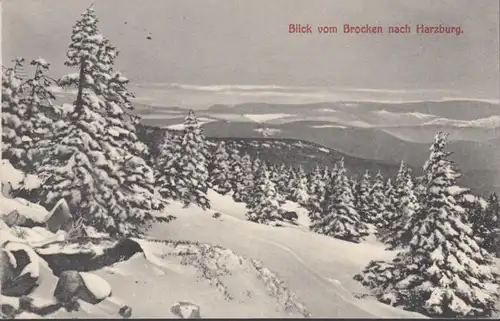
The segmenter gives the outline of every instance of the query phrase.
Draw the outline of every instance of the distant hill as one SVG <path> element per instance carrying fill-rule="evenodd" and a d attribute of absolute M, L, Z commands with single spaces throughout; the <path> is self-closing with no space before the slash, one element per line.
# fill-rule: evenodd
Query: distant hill
<path fill-rule="evenodd" d="M 313 169 L 316 165 L 332 167 L 339 159 L 344 158 L 346 167 L 352 176 L 358 178 L 367 169 L 373 174 L 380 170 L 384 177 L 394 177 L 399 169 L 400 158 L 395 158 L 392 162 L 385 160 L 377 160 L 352 156 L 344 152 L 315 143 L 304 140 L 284 138 L 266 137 L 237 138 L 233 137 L 207 137 L 211 150 L 215 151 L 216 141 L 225 141 L 227 145 L 236 147 L 242 154 L 246 152 L 253 157 L 257 155 L 264 160 L 274 164 L 286 164 L 296 167 L 302 165 L 307 172 Z M 472 169 L 463 172 L 460 184 L 472 189 L 475 194 L 485 196 L 494 191 L 500 193 L 500 188 L 496 172 L 491 170 L 480 170 Z M 149 146 L 153 159 L 157 157 L 159 151 L 158 148 L 161 143 L 166 131 L 175 135 L 178 131 L 139 124 L 138 128 L 138 134 L 141 140 Z M 421 166 L 409 165 L 415 175 L 421 175 L 423 165 L 428 156 L 428 145 L 420 150 Z M 370 142 L 367 136 L 365 141 Z"/>

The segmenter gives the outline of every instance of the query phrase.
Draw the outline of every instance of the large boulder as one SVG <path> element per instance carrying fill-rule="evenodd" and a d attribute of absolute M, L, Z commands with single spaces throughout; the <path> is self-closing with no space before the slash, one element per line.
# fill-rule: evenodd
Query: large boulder
<path fill-rule="evenodd" d="M 65 200 L 61 198 L 55 205 L 50 212 L 40 205 L 33 203 L 21 198 L 10 199 L 1 197 L 0 201 L 2 205 L 0 209 L 0 219 L 6 223 L 10 227 L 14 226 L 31 228 L 36 226 L 47 228 L 50 232 L 55 233 L 60 230 L 68 232 L 75 232 L 75 226 L 73 217 Z M 83 229 L 81 226 L 77 226 L 77 232 L 83 235 Z"/>
<path fill-rule="evenodd" d="M 41 205 L 32 203 L 24 199 L 20 198 L 12 199 L 0 197 L 0 201 L 1 205 L 0 210 L 0 218 L 9 226 L 20 226 L 25 227 L 42 226 L 47 220 L 48 211 L 43 207 Z"/>
<path fill-rule="evenodd" d="M 99 303 L 110 296 L 112 293 L 109 283 L 100 277 L 94 274 L 86 272 L 70 271 L 63 271 L 60 276 L 54 292 L 54 297 L 60 302 L 64 304 L 69 304 L 77 300 L 81 300 L 94 305 Z"/>
<path fill-rule="evenodd" d="M 14 210 L 7 214 L 3 215 L 2 219 L 6 224 L 8 227 L 21 226 L 32 227 L 36 225 L 37 224 L 30 219 L 25 216 L 21 215 L 17 209 L 14 209 Z"/>
<path fill-rule="evenodd" d="M 296 212 L 292 211 L 287 211 L 282 214 L 282 216 L 283 218 L 290 221 L 293 221 L 298 219 L 298 214 Z"/>
<path fill-rule="evenodd" d="M 142 247 L 135 241 L 130 239 L 121 239 L 118 242 L 110 238 L 84 238 L 75 241 L 69 244 L 65 241 L 59 241 L 45 244 L 36 248 L 36 252 L 46 261 L 53 272 L 55 276 L 60 276 L 62 272 L 69 270 L 78 271 L 91 271 L 98 270 L 102 268 L 130 258 L 135 254 L 143 251 Z"/>
<path fill-rule="evenodd" d="M 127 319 L 131 317 L 132 313 L 132 308 L 126 305 L 119 309 L 118 314 L 123 318 Z"/>
<path fill-rule="evenodd" d="M 40 267 L 39 257 L 29 245 L 18 242 L 9 241 L 5 242 L 0 250 L 0 278 L 2 293 L 3 295 L 15 297 L 20 297 L 30 293 L 38 286 L 38 282 Z"/>

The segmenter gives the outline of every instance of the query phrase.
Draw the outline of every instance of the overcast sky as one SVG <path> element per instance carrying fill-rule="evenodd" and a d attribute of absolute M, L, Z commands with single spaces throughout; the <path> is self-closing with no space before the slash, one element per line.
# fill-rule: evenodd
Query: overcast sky
<path fill-rule="evenodd" d="M 4 63 L 17 56 L 23 56 L 28 59 L 40 56 L 52 63 L 52 72 L 56 77 L 70 71 L 63 64 L 73 25 L 83 11 L 93 2 L 99 19 L 101 32 L 121 50 L 117 65 L 134 83 L 174 83 L 196 85 L 243 85 L 320 86 L 391 89 L 440 89 L 457 91 L 462 97 L 499 99 L 499 0 L 468 1 L 400 0 L 346 0 L 340 1 L 300 0 L 118 0 L 73 1 L 49 0 L 3 0 L 2 50 Z M 287 26 L 292 23 L 322 25 L 411 23 L 462 25 L 464 32 L 462 36 L 376 35 L 306 35 L 288 34 Z"/>

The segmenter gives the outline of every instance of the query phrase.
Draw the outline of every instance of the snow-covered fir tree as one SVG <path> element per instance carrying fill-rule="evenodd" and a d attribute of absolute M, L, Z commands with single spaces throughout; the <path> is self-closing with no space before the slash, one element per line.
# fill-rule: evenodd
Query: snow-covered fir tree
<path fill-rule="evenodd" d="M 386 206 L 385 186 L 383 177 L 380 171 L 378 171 L 373 181 L 372 187 L 370 191 L 370 198 L 371 202 L 369 214 L 366 218 L 367 222 L 373 224 L 377 227 L 381 227 L 382 217 L 386 213 L 385 204 Z"/>
<path fill-rule="evenodd" d="M 500 204 L 499 199 L 495 192 L 488 197 L 486 209 L 484 208 L 478 196 L 475 198 L 473 210 L 473 214 L 470 219 L 474 235 L 479 244 L 487 251 L 496 256 L 500 253 Z"/>
<path fill-rule="evenodd" d="M 264 162 L 255 174 L 255 184 L 247 204 L 248 213 L 246 214 L 247 220 L 263 224 L 268 224 L 272 225 L 281 220 L 282 216 L 281 216 L 279 204 L 276 198 L 276 190 L 274 185 L 270 179 L 267 166 Z"/>
<path fill-rule="evenodd" d="M 217 147 L 212 159 L 209 183 L 212 188 L 219 193 L 226 194 L 230 192 L 232 188 L 232 175 L 235 175 L 231 171 L 230 157 L 227 150 L 226 145 L 224 141 L 220 141 L 217 145 Z"/>
<path fill-rule="evenodd" d="M 97 18 L 91 6 L 82 15 L 81 19 L 75 24 L 65 64 L 70 67 L 76 68 L 79 72 L 63 77 L 58 83 L 64 87 L 72 87 L 77 89 L 77 96 L 69 119 L 61 119 L 54 124 L 54 133 L 51 144 L 43 147 L 41 152 L 45 157 L 38 173 L 45 181 L 40 190 L 41 203 L 51 208 L 60 198 L 65 198 L 73 214 L 83 218 L 85 223 L 112 234 L 129 235 L 139 234 L 143 225 L 156 219 L 155 212 L 163 208 L 163 202 L 155 195 L 153 172 L 141 156 L 147 152 L 146 148 L 138 139 L 135 133 L 134 121 L 126 115 L 126 110 L 130 108 L 128 99 L 130 95 L 125 87 L 128 80 L 112 69 L 117 52 L 107 39 L 98 33 Z"/>
<path fill-rule="evenodd" d="M 371 182 L 371 176 L 368 170 L 366 170 L 361 180 L 355 193 L 355 207 L 358 212 L 360 216 L 361 221 L 367 224 L 370 224 L 374 221 L 370 218 L 372 217 L 371 206 L 372 202 L 371 197 L 371 191 L 372 187 Z"/>
<path fill-rule="evenodd" d="M 462 215 L 463 210 L 457 202 L 457 197 L 464 193 L 464 189 L 457 186 L 456 181 L 460 175 L 454 163 L 448 159 L 449 153 L 444 151 L 447 141 L 447 135 L 439 133 L 435 138 L 431 148 L 431 155 L 424 168 L 427 183 L 425 202 L 413 221 L 411 241 L 408 248 L 398 254 L 392 263 L 373 262 L 359 275 L 354 278 L 371 288 L 378 299 L 384 302 L 403 307 L 433 317 L 490 317 L 495 308 L 495 302 L 498 298 L 498 275 L 494 272 L 492 258 L 488 252 L 480 247 L 474 239 L 471 228 L 463 222 Z"/>
<path fill-rule="evenodd" d="M 366 225 L 360 219 L 360 217 L 354 206 L 354 198 L 352 192 L 351 187 L 344 164 L 343 159 L 338 162 L 335 179 L 332 182 L 333 188 L 327 186 L 324 199 L 321 205 L 322 211 L 316 221 L 311 224 L 310 229 L 315 232 L 348 241 L 358 243 L 368 234 Z"/>
<path fill-rule="evenodd" d="M 307 189 L 308 184 L 306 175 L 304 171 L 302 166 L 298 166 L 300 167 L 297 169 L 295 177 L 292 183 L 292 188 L 290 192 L 291 200 L 298 203 L 298 204 L 303 205 L 307 204 L 309 196 Z"/>
<path fill-rule="evenodd" d="M 165 168 L 158 168 L 156 182 L 160 190 L 175 191 L 175 198 L 183 202 L 185 206 L 192 204 L 197 205 L 204 209 L 210 208 L 210 204 L 206 195 L 208 188 L 208 173 L 207 162 L 205 158 L 206 152 L 206 143 L 200 126 L 193 111 L 190 110 L 184 121 L 184 128 L 181 135 L 176 135 L 172 142 L 174 151 L 169 156 L 169 160 L 165 162 Z"/>
<path fill-rule="evenodd" d="M 396 178 L 395 187 L 396 198 L 395 211 L 395 216 L 389 227 L 389 234 L 386 241 L 390 249 L 402 248 L 407 246 L 411 239 L 411 234 L 409 230 L 410 223 L 416 214 L 420 209 L 420 204 L 414 191 L 413 180 L 411 175 L 411 171 L 403 161 L 401 164 Z"/>

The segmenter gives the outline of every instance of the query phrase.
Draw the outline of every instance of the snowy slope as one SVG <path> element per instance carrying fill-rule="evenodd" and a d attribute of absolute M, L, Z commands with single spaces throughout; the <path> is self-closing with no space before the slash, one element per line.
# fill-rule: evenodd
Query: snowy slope
<path fill-rule="evenodd" d="M 181 204 L 173 203 L 165 210 L 178 218 L 167 224 L 154 226 L 150 232 L 151 237 L 161 238 L 168 235 L 169 239 L 189 240 L 216 244 L 230 249 L 236 253 L 262 261 L 264 265 L 278 274 L 305 305 L 314 317 L 340 317 L 377 318 L 384 317 L 413 318 L 422 316 L 388 306 L 369 299 L 355 299 L 354 292 L 366 292 L 364 288 L 352 279 L 371 259 L 389 259 L 394 253 L 384 251 L 379 244 L 352 244 L 321 235 L 311 233 L 299 228 L 278 228 L 261 225 L 244 220 L 245 209 L 243 204 L 232 202 L 230 198 L 210 192 L 209 197 L 212 203 L 213 211 L 205 212 L 196 207 L 182 208 Z M 216 211 L 221 212 L 222 216 L 216 219 L 210 214 Z"/>
<path fill-rule="evenodd" d="M 96 317 L 116 317 L 117 308 L 125 305 L 132 306 L 134 317 L 174 317 L 169 308 L 177 301 L 191 302 L 199 306 L 203 317 L 301 317 L 310 314 L 314 317 L 337 317 L 380 318 L 384 317 L 413 318 L 419 315 L 388 306 L 371 299 L 356 299 L 355 294 L 367 291 L 360 284 L 352 279 L 371 259 L 388 259 L 395 255 L 374 242 L 354 244 L 312 233 L 307 230 L 307 211 L 292 202 L 285 202 L 283 209 L 297 212 L 299 226 L 279 228 L 256 224 L 245 220 L 245 204 L 233 202 L 230 196 L 223 196 L 211 191 L 207 194 L 212 204 L 212 210 L 204 211 L 194 206 L 186 208 L 176 202 L 171 203 L 165 212 L 178 218 L 169 223 L 153 226 L 149 236 L 159 240 L 170 240 L 161 242 L 139 241 L 147 253 L 137 254 L 130 259 L 93 272 L 108 282 L 112 289 L 113 297 L 94 306 L 83 302 L 81 311 L 71 313 L 61 310 L 49 316 L 53 318 Z M 52 296 L 57 280 L 48 268 L 42 268 L 40 286 L 30 296 L 40 301 L 54 302 Z M 44 243 L 43 238 L 57 239 L 57 235 L 33 230 L 25 234 L 25 238 L 33 239 L 30 244 L 37 247 Z M 58 250 L 54 243 L 56 253 L 66 253 L 76 248 L 71 243 Z M 222 214 L 218 219 L 211 216 L 216 211 Z M 41 256 L 45 253 L 40 247 L 37 251 Z M 2 230 L 1 235 L 5 238 L 7 229 Z M 178 241 L 189 241 L 193 243 L 183 243 Z"/>

